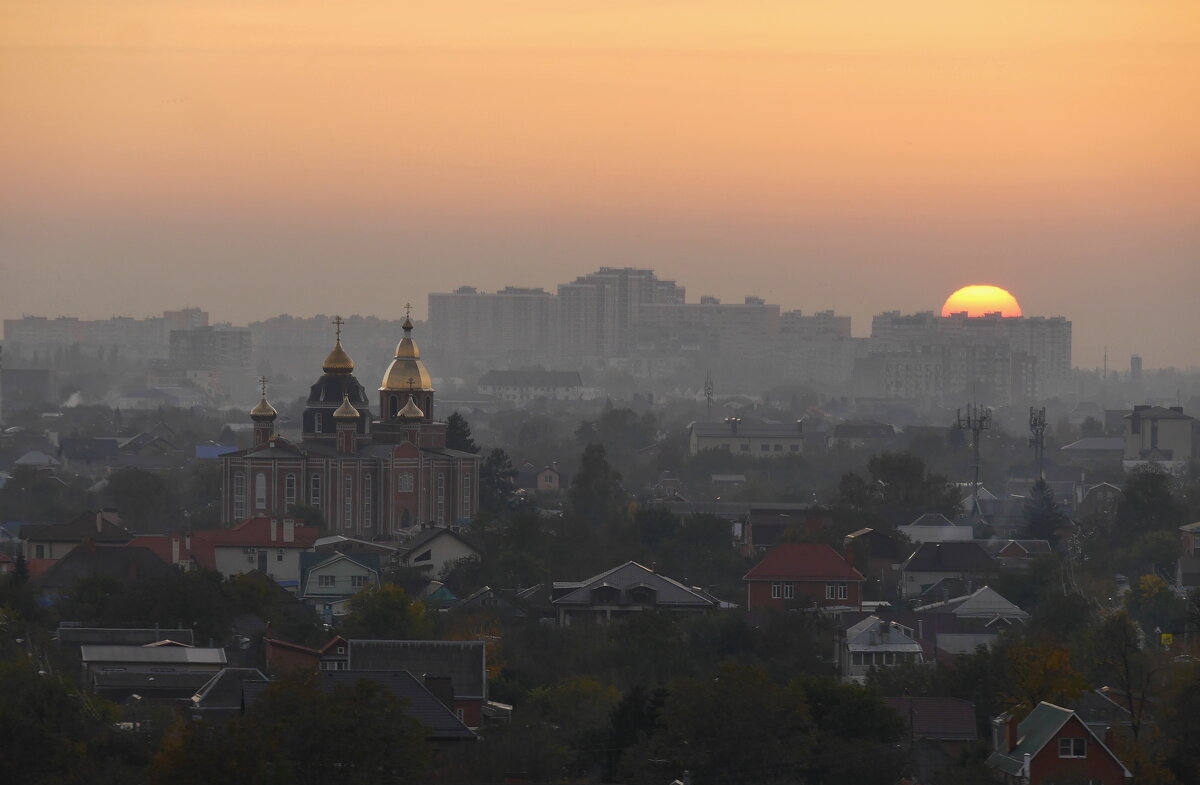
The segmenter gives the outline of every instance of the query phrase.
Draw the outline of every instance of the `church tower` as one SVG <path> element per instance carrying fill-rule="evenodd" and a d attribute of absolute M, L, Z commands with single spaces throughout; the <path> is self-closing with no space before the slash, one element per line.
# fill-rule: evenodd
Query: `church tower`
<path fill-rule="evenodd" d="M 267 381 L 265 377 L 260 377 L 260 382 L 262 386 L 262 391 L 260 400 L 250 412 L 250 417 L 253 422 L 253 443 L 255 447 L 268 444 L 273 435 L 273 426 L 278 413 L 265 397 Z"/>
<path fill-rule="evenodd" d="M 338 422 L 334 415 L 345 399 L 359 414 L 354 426 L 358 435 L 368 434 L 370 419 L 370 411 L 365 389 L 354 376 L 355 363 L 342 346 L 340 339 L 341 328 L 344 323 L 340 316 L 335 316 L 332 322 L 336 328 L 335 345 L 325 359 L 322 366 L 323 374 L 311 388 L 302 420 L 303 439 L 335 442 Z"/>
<path fill-rule="evenodd" d="M 380 400 L 380 422 L 393 423 L 412 419 L 413 409 L 407 406 L 410 400 L 421 413 L 420 421 L 426 423 L 432 422 L 434 418 L 434 390 L 431 377 L 420 357 L 420 350 L 412 338 L 413 324 L 408 314 L 402 326 L 404 336 L 397 346 L 394 358 L 386 370 L 379 392 Z"/>

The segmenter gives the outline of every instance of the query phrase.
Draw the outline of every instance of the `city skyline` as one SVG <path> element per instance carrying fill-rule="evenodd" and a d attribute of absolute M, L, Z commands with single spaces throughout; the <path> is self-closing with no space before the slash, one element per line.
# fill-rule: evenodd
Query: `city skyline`
<path fill-rule="evenodd" d="M 911 3 L 686 3 L 581 5 L 525 0 L 499 6 L 467 0 L 414 9 L 372 0 L 343 4 L 85 2 L 49 0 L 36 4 L 9 2 L 0 41 L 0 65 L 10 76 L 0 109 L 9 120 L 0 150 L 7 186 L 0 210 L 0 317 L 150 315 L 163 308 L 200 303 L 220 319 L 243 324 L 275 314 L 360 313 L 394 319 L 410 301 L 422 317 L 427 295 L 469 284 L 491 292 L 506 285 L 554 287 L 577 272 L 604 266 L 643 266 L 730 303 L 750 294 L 807 312 L 831 309 L 850 315 L 860 336 L 875 313 L 934 311 L 959 286 L 990 283 L 1012 291 L 1029 315 L 1064 315 L 1074 323 L 1077 367 L 1140 353 L 1149 367 L 1200 365 L 1196 346 L 1200 184 L 1200 8 L 1179 0 L 1101 3 L 1061 0 L 978 7 L 934 0 Z"/>

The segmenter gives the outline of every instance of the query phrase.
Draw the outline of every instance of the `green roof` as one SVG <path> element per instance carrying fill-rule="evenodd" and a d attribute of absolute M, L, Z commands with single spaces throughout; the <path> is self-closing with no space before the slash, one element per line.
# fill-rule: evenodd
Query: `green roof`
<path fill-rule="evenodd" d="M 1031 758 L 1036 756 L 1071 718 L 1076 715 L 1074 711 L 1042 701 L 1024 720 L 1019 723 L 1017 745 L 1008 753 L 994 752 L 988 757 L 986 764 L 1007 774 L 1017 776 L 1021 774 L 1025 755 L 1029 754 Z M 1087 725 L 1080 720 L 1080 724 L 1105 751 L 1109 753 L 1125 771 L 1126 778 L 1130 776 L 1129 772 Z"/>

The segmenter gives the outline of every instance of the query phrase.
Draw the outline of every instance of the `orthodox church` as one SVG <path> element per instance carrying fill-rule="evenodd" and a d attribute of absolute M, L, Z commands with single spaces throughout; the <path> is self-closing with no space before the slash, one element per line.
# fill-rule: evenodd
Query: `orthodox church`
<path fill-rule="evenodd" d="M 434 419 L 435 389 L 412 336 L 413 324 L 408 317 L 402 325 L 404 334 L 378 388 L 379 418 L 373 419 L 365 388 L 354 375 L 355 364 L 340 342 L 341 318 L 336 318 L 337 334 L 335 345 L 323 363 L 323 374 L 312 386 L 302 418 L 302 437 L 297 443 L 275 434 L 276 409 L 267 401 L 265 379 L 261 401 L 249 412 L 253 425 L 253 446 L 222 456 L 222 522 L 228 525 L 252 516 L 283 515 L 298 503 L 320 509 L 331 531 L 364 539 L 390 538 L 420 526 L 446 526 L 470 519 L 476 510 L 478 498 L 479 456 L 446 448 L 446 423 Z"/>

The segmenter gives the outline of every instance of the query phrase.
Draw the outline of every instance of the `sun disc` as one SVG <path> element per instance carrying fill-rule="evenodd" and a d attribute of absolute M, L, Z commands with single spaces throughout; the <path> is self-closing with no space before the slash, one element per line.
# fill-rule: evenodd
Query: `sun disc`
<path fill-rule="evenodd" d="M 1005 317 L 1020 317 L 1022 313 L 1019 303 L 1013 295 L 1003 288 L 990 285 L 970 285 L 956 290 L 945 302 L 940 315 L 945 316 L 965 312 L 970 318 L 998 312 Z"/>

